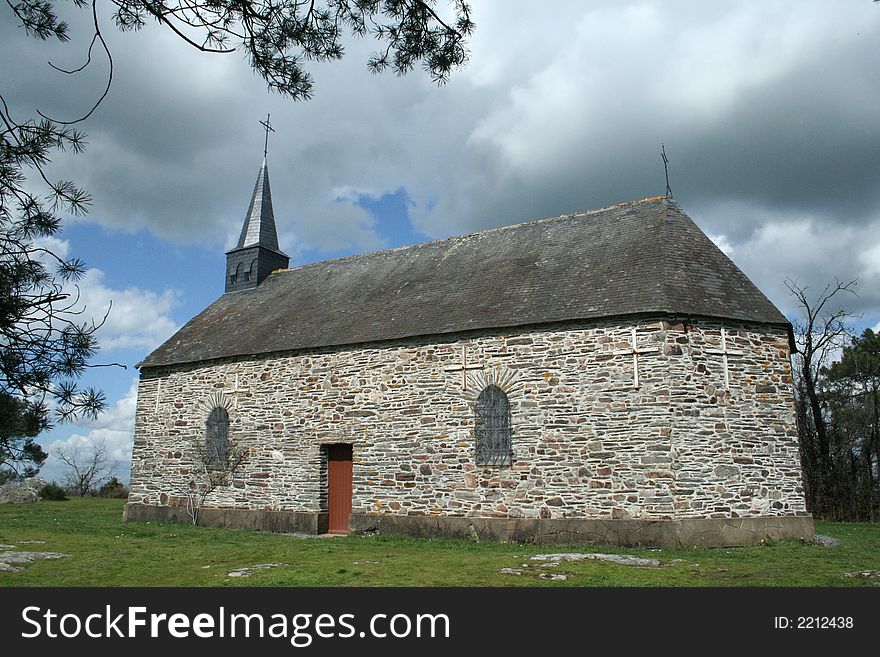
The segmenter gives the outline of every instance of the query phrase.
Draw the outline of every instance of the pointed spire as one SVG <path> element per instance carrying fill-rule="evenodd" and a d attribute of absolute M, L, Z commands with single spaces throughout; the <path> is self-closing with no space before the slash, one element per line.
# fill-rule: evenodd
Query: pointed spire
<path fill-rule="evenodd" d="M 265 156 L 264 158 L 257 179 L 245 220 L 236 249 L 258 245 L 280 252 L 273 210 L 267 163 Z"/>

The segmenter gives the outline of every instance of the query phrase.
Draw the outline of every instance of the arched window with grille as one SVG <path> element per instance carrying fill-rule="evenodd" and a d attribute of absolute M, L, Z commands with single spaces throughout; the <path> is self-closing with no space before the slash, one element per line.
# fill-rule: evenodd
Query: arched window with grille
<path fill-rule="evenodd" d="M 225 467 L 227 461 L 229 422 L 229 416 L 227 410 L 218 406 L 211 411 L 206 422 L 205 447 L 208 467 L 216 468 Z"/>
<path fill-rule="evenodd" d="M 510 403 L 507 394 L 499 387 L 493 384 L 483 389 L 477 399 L 475 408 L 476 460 L 477 465 L 509 465 L 512 460 L 510 408 Z"/>

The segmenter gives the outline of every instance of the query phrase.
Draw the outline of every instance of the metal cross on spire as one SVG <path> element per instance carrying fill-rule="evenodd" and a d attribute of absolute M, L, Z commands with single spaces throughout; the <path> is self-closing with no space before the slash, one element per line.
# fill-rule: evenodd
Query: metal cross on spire
<path fill-rule="evenodd" d="M 266 121 L 260 121 L 260 124 L 264 127 L 265 131 L 264 152 L 264 158 L 267 156 L 269 132 L 275 132 L 270 123 L 270 115 L 268 112 Z"/>

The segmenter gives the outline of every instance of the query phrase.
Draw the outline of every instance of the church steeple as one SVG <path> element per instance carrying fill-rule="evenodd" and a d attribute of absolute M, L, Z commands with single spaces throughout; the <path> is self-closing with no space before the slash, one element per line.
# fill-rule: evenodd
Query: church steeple
<path fill-rule="evenodd" d="M 265 153 L 237 246 L 227 253 L 226 279 L 225 292 L 256 288 L 273 270 L 288 268 L 289 257 L 280 250 L 272 205 L 267 163 Z"/>
<path fill-rule="evenodd" d="M 265 156 L 264 158 L 257 179 L 240 237 L 236 249 L 259 244 L 279 252 L 278 242 L 271 196 L 267 163 Z"/>

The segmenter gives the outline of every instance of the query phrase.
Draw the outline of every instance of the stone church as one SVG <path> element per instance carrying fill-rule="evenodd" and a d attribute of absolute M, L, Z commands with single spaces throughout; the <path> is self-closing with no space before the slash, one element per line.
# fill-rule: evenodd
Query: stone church
<path fill-rule="evenodd" d="M 802 491 L 790 363 L 794 337 L 785 317 L 669 197 L 657 197 L 410 246 L 293 267 L 278 245 L 267 167 L 264 159 L 237 246 L 227 253 L 225 293 L 141 362 L 127 520 L 187 520 L 186 503 L 201 470 L 222 467 L 232 444 L 245 456 L 225 482 L 204 498 L 198 521 L 204 524 L 287 532 L 371 532 L 537 542 L 712 546 L 752 544 L 765 538 L 812 537 L 813 525 Z M 194 445 L 208 446 L 214 461 L 201 463 Z"/>

